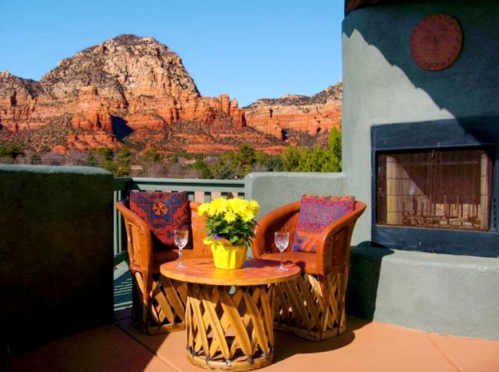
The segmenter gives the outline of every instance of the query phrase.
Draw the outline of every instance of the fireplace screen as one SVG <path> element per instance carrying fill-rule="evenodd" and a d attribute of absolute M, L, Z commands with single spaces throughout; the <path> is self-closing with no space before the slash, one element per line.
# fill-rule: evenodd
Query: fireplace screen
<path fill-rule="evenodd" d="M 489 216 L 492 185 L 492 160 L 485 149 L 457 149 L 447 150 L 436 149 L 432 150 L 377 153 L 378 170 L 377 179 L 377 224 L 395 226 L 484 231 L 489 230 Z"/>

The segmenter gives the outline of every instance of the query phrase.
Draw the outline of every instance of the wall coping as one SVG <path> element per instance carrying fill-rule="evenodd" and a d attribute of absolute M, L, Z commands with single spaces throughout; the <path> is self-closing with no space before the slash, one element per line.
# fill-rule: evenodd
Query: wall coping
<path fill-rule="evenodd" d="M 104 169 L 100 168 L 85 166 L 53 166 L 31 165 L 18 165 L 0 164 L 0 172 L 9 172 L 30 173 L 61 174 L 78 174 L 112 176 L 112 173 Z"/>

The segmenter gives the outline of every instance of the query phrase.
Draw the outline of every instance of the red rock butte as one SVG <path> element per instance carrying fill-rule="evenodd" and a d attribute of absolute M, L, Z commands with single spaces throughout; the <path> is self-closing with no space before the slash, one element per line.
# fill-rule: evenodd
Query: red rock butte
<path fill-rule="evenodd" d="M 50 148 L 60 153 L 70 150 L 86 151 L 98 147 L 120 148 L 124 146 L 122 139 L 127 138 L 127 146 L 153 143 L 162 151 L 220 152 L 235 148 L 242 143 L 248 143 L 261 150 L 277 153 L 283 150 L 282 130 L 292 129 L 306 132 L 311 135 L 340 125 L 341 111 L 341 83 L 312 97 L 290 96 L 275 100 L 259 100 L 245 109 L 238 107 L 238 101 L 225 94 L 215 97 L 203 97 L 177 54 L 151 37 L 140 37 L 133 35 L 122 35 L 86 49 L 62 61 L 38 82 L 15 76 L 6 71 L 0 73 L 0 143 L 14 139 L 27 140 L 34 151 Z"/>

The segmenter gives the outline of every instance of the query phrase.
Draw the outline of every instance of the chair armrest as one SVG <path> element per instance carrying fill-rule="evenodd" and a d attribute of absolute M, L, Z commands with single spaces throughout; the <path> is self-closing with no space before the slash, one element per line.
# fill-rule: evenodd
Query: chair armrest
<path fill-rule="evenodd" d="M 274 232 L 282 231 L 290 233 L 290 243 L 287 250 L 290 250 L 292 246 L 297 223 L 300 209 L 300 202 L 295 202 L 275 209 L 267 214 L 258 221 L 255 227 L 255 236 L 251 240 L 251 249 L 255 258 L 260 258 L 263 254 L 271 252 L 278 252 L 274 242 Z"/>
<path fill-rule="evenodd" d="M 130 263 L 130 268 L 132 272 L 136 271 L 140 271 L 144 278 L 144 283 L 151 283 L 151 280 L 147 280 L 153 275 L 153 262 L 154 264 L 152 237 L 147 223 L 127 207 L 126 202 L 123 200 L 116 203 L 116 207 L 122 215 L 124 219 L 127 237 L 127 247 Z M 150 288 L 145 289 L 150 290 Z"/>
<path fill-rule="evenodd" d="M 321 278 L 330 273 L 343 272 L 348 271 L 348 266 L 350 254 L 350 249 L 351 239 L 356 222 L 366 209 L 366 205 L 362 202 L 356 201 L 353 211 L 341 217 L 326 227 L 318 240 L 317 251 L 317 273 Z"/>

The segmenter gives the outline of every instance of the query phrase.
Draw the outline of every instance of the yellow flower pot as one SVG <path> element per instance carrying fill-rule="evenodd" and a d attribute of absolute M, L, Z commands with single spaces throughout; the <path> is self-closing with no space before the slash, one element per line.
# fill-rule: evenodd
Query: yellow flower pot
<path fill-rule="evenodd" d="M 238 269 L 243 267 L 245 262 L 247 250 L 247 245 L 245 244 L 240 245 L 236 246 L 220 244 L 221 243 L 216 243 L 211 245 L 211 249 L 213 254 L 215 267 L 222 269 Z"/>

